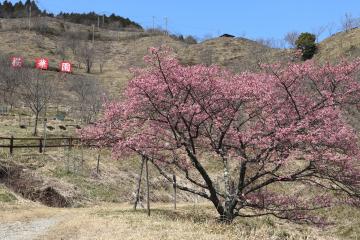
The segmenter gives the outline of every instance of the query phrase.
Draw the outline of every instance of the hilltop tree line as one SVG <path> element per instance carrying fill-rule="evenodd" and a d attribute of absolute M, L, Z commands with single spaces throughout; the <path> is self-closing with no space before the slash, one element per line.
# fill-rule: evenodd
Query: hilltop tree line
<path fill-rule="evenodd" d="M 125 28 L 131 28 L 142 29 L 142 27 L 138 24 L 130 20 L 131 19 L 121 17 L 114 14 L 112 14 L 109 16 L 103 15 L 101 16 L 93 12 L 83 14 L 75 13 L 66 13 L 60 12 L 57 16 L 57 17 L 65 19 L 67 21 L 80 24 L 89 25 L 95 25 L 99 24 L 99 26 L 112 29 Z"/>
<path fill-rule="evenodd" d="M 31 6 L 32 15 L 35 16 L 55 16 L 52 14 L 50 14 L 45 11 L 41 11 L 37 5 L 34 1 L 28 0 L 24 3 L 20 1 L 14 4 L 11 2 L 6 0 L 1 3 L 0 1 L 0 17 L 3 18 L 17 18 L 28 17 L 29 15 L 29 10 Z"/>
<path fill-rule="evenodd" d="M 109 16 L 103 15 L 99 15 L 94 12 L 86 13 L 67 13 L 61 12 L 57 15 L 52 14 L 54 13 L 49 13 L 45 10 L 41 10 L 37 5 L 35 1 L 27 0 L 24 4 L 21 0 L 14 4 L 11 2 L 6 0 L 0 3 L 0 18 L 23 18 L 29 16 L 30 8 L 31 6 L 31 16 L 44 16 L 60 18 L 70 22 L 81 24 L 90 25 L 98 25 L 104 28 L 118 29 L 119 28 L 128 28 L 143 29 L 138 23 L 134 22 L 127 18 L 123 18 L 123 17 L 112 14 Z"/>

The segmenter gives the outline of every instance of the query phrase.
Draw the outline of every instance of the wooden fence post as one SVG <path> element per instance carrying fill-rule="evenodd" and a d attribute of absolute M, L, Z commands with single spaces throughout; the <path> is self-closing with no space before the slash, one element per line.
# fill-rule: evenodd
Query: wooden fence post
<path fill-rule="evenodd" d="M 84 144 L 80 143 L 81 153 L 81 171 L 83 171 L 84 167 L 84 156 L 83 145 Z"/>
<path fill-rule="evenodd" d="M 43 151 L 43 140 L 41 137 L 39 140 L 39 153 L 42 153 Z"/>
<path fill-rule="evenodd" d="M 176 182 L 176 176 L 174 173 L 173 178 L 173 182 L 174 196 L 174 200 L 173 198 L 174 202 L 174 209 L 176 210 L 177 207 L 176 206 L 177 199 L 176 192 L 176 187 L 177 189 Z"/>
<path fill-rule="evenodd" d="M 98 175 L 100 172 L 99 166 L 100 162 L 100 153 L 99 151 L 97 158 L 97 168 L 96 169 Z"/>
<path fill-rule="evenodd" d="M 147 189 L 147 213 L 149 217 L 151 213 L 150 212 L 150 196 L 149 189 L 150 189 L 149 185 L 149 181 L 148 166 L 148 160 L 149 159 L 145 158 L 145 167 L 146 173 Z"/>
<path fill-rule="evenodd" d="M 141 197 L 140 196 L 141 183 L 143 170 L 144 166 L 144 160 L 145 162 L 144 158 L 142 158 L 141 167 L 138 181 L 136 193 L 134 206 L 134 210 L 138 209 L 137 208 L 137 205 L 140 200 Z"/>
<path fill-rule="evenodd" d="M 14 142 L 14 138 L 15 137 L 11 136 L 10 141 L 10 148 L 9 146 L 10 150 L 10 153 L 12 156 L 13 152 Z"/>
<path fill-rule="evenodd" d="M 73 143 L 72 138 L 71 136 L 68 141 L 69 143 L 69 151 L 73 150 L 72 149 L 72 141 Z"/>

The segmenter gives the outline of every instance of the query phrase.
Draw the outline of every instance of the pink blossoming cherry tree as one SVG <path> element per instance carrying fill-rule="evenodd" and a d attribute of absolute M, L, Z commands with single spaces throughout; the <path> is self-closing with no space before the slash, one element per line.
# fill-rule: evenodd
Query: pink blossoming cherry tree
<path fill-rule="evenodd" d="M 182 66 L 168 50 L 153 48 L 145 59 L 148 64 L 147 68 L 133 70 L 134 77 L 129 83 L 121 101 L 108 103 L 102 119 L 82 132 L 83 138 L 93 140 L 99 147 L 111 147 L 115 157 L 126 160 L 126 155 L 137 153 L 153 164 L 162 176 L 172 182 L 172 174 L 178 175 L 178 188 L 210 200 L 223 221 L 231 222 L 235 217 L 249 217 L 271 215 L 301 223 L 326 223 L 317 213 L 319 209 L 341 204 L 359 205 L 360 189 L 360 154 L 357 134 L 346 122 L 344 106 L 360 107 L 360 85 L 356 78 L 360 61 L 348 62 L 344 61 L 336 65 L 318 66 L 312 61 L 286 65 L 266 65 L 260 73 L 244 73 L 235 75 L 217 66 Z"/>

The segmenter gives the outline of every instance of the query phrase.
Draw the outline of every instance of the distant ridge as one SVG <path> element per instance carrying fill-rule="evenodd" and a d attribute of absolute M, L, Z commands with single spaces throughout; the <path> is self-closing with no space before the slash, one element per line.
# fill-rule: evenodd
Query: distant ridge
<path fill-rule="evenodd" d="M 49 13 L 45 10 L 41 10 L 37 5 L 35 1 L 28 0 L 24 3 L 21 1 L 19 1 L 14 4 L 11 2 L 6 0 L 4 1 L 0 1 L 0 18 L 23 18 L 29 16 L 29 11 L 31 8 L 31 15 L 35 17 L 42 16 L 54 17 L 66 20 L 66 21 L 86 25 L 98 25 L 104 28 L 116 30 L 115 29 L 129 28 L 142 30 L 143 29 L 141 25 L 127 18 L 122 17 L 114 14 L 114 13 L 108 16 L 104 15 L 100 15 L 94 12 L 84 13 L 69 13 L 61 12 L 57 15 L 52 14 L 54 13 Z"/>

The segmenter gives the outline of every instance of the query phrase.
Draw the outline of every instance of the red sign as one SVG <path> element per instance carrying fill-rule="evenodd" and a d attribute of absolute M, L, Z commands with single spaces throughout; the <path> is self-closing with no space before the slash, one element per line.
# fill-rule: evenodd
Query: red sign
<path fill-rule="evenodd" d="M 60 63 L 60 70 L 61 72 L 70 73 L 72 72 L 72 66 L 70 62 L 64 61 Z"/>
<path fill-rule="evenodd" d="M 21 68 L 23 66 L 24 60 L 22 57 L 12 57 L 11 60 L 11 66 L 15 68 Z"/>
<path fill-rule="evenodd" d="M 49 67 L 49 63 L 48 59 L 44 58 L 37 58 L 35 61 L 35 67 L 38 69 L 47 70 Z"/>

